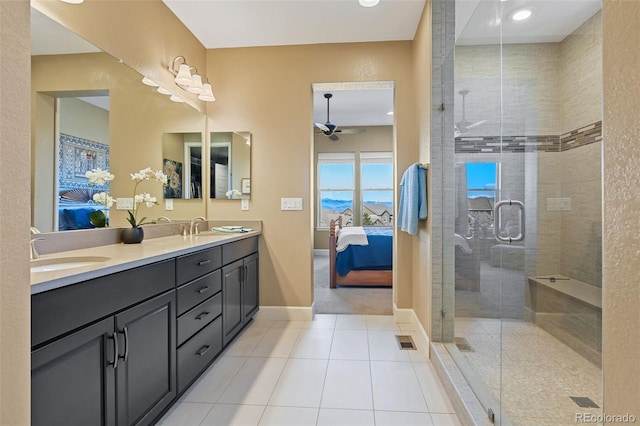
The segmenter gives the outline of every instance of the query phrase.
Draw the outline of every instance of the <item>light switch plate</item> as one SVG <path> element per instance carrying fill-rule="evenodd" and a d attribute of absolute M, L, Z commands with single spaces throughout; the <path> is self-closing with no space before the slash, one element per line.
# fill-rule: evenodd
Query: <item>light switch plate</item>
<path fill-rule="evenodd" d="M 173 199 L 165 199 L 165 210 L 169 211 L 172 210 L 173 210 Z"/>
<path fill-rule="evenodd" d="M 241 202 L 241 210 L 245 211 L 248 210 L 249 210 L 249 200 L 247 199 L 242 199 Z"/>
<path fill-rule="evenodd" d="M 302 210 L 302 198 L 281 198 L 281 210 Z"/>
<path fill-rule="evenodd" d="M 133 208 L 133 198 L 117 198 L 116 205 L 116 209 L 119 210 L 132 210 Z"/>

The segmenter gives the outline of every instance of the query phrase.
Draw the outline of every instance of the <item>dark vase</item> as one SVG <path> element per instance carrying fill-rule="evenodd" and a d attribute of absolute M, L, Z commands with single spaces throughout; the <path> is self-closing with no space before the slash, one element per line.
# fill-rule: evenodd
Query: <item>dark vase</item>
<path fill-rule="evenodd" d="M 123 228 L 121 231 L 121 241 L 125 244 L 133 244 L 142 242 L 144 236 L 144 232 L 142 227 L 132 227 L 128 228 Z"/>

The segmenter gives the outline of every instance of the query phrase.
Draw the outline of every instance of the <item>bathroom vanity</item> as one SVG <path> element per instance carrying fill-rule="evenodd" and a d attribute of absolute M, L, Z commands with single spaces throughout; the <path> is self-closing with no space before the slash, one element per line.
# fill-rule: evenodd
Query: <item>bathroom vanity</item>
<path fill-rule="evenodd" d="M 109 260 L 93 266 L 47 272 L 32 273 L 32 425 L 54 424 L 113 425 L 149 424 L 157 420 L 247 324 L 258 311 L 258 240 L 260 232 L 242 234 L 207 234 L 196 236 L 171 236 L 145 240 L 142 244 L 130 245 L 119 244 L 61 253 L 65 256 L 100 254 Z"/>

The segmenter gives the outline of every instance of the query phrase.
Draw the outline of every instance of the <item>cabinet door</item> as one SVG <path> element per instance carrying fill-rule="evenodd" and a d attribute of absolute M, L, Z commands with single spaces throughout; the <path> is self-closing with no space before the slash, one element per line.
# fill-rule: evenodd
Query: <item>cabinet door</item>
<path fill-rule="evenodd" d="M 222 289 L 223 303 L 223 344 L 225 345 L 241 330 L 243 325 L 242 302 L 242 288 L 243 266 L 243 260 L 239 260 L 222 268 L 223 285 Z"/>
<path fill-rule="evenodd" d="M 115 371 L 112 363 L 116 355 L 114 347 L 115 343 L 113 336 L 114 323 L 112 317 L 99 322 L 33 351 L 31 357 L 31 396 L 32 400 L 31 415 L 32 425 L 115 425 Z"/>
<path fill-rule="evenodd" d="M 168 406 L 176 396 L 176 360 L 175 356 L 176 338 L 175 328 L 176 318 L 176 304 L 175 291 L 170 291 L 116 315 L 116 329 L 120 338 L 120 359 L 117 370 L 118 425 L 148 424 Z"/>
<path fill-rule="evenodd" d="M 243 322 L 246 324 L 255 314 L 258 310 L 259 305 L 258 264 L 258 254 L 256 253 L 249 256 L 244 259 L 244 265 L 245 271 L 244 276 L 242 298 L 243 296 Z"/>

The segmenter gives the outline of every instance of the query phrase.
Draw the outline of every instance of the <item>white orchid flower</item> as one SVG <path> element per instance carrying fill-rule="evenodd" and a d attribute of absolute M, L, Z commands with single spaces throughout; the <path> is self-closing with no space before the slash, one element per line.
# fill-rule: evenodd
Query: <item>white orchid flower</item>
<path fill-rule="evenodd" d="M 109 208 L 111 208 L 113 204 L 117 200 L 113 198 L 108 194 L 105 192 L 101 192 L 93 195 L 93 200 L 95 203 L 104 205 Z"/>
<path fill-rule="evenodd" d="M 90 185 L 104 185 L 105 183 L 114 179 L 114 175 L 107 170 L 102 170 L 101 168 L 97 168 L 90 171 L 86 171 L 85 175 L 88 180 Z"/>
<path fill-rule="evenodd" d="M 168 181 L 168 178 L 166 174 L 165 174 L 161 171 L 155 171 L 154 174 L 155 179 L 160 182 L 164 185 L 166 186 Z"/>

